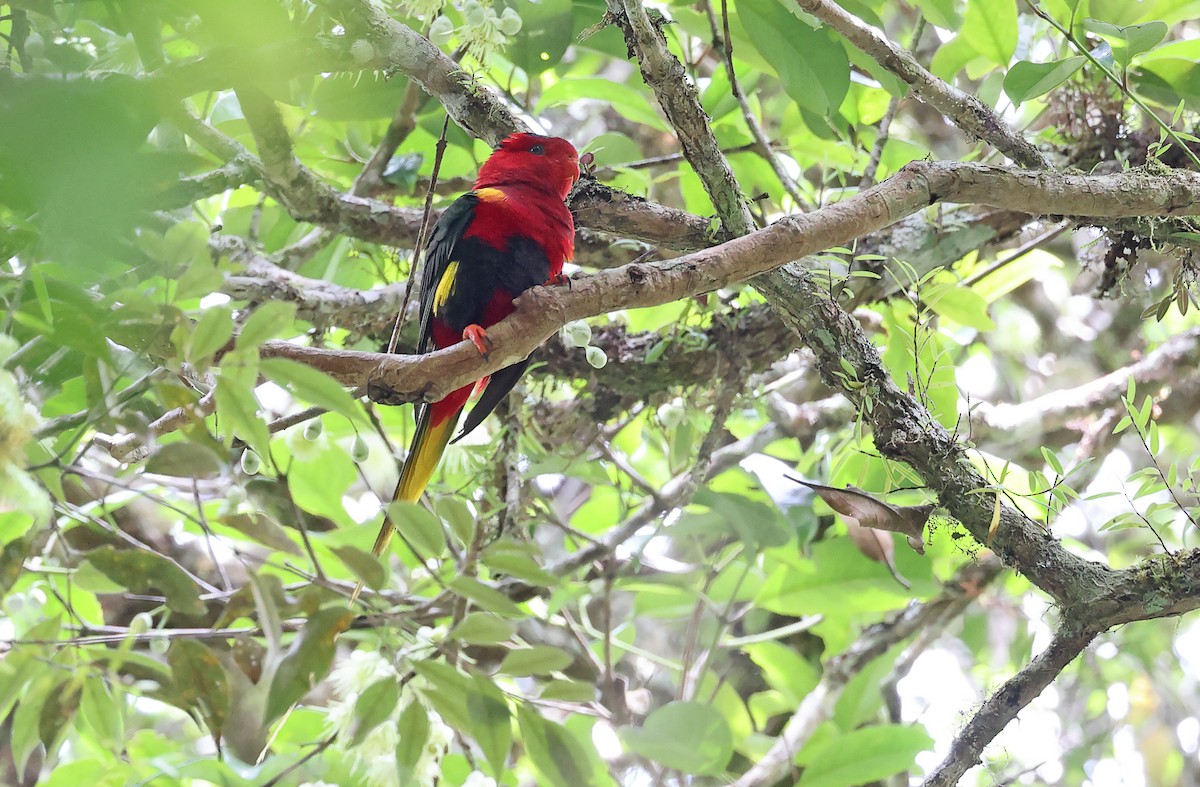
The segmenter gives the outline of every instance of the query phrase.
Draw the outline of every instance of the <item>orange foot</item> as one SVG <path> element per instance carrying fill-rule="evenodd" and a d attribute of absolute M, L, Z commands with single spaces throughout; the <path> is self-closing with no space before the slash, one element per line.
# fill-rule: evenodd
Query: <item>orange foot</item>
<path fill-rule="evenodd" d="M 484 328 L 476 324 L 471 324 L 466 327 L 463 332 L 463 339 L 471 341 L 475 346 L 481 355 L 486 360 L 495 345 L 486 332 Z"/>
<path fill-rule="evenodd" d="M 547 286 L 567 286 L 569 290 L 572 285 L 572 281 L 570 277 L 562 273 L 550 278 L 547 282 Z"/>

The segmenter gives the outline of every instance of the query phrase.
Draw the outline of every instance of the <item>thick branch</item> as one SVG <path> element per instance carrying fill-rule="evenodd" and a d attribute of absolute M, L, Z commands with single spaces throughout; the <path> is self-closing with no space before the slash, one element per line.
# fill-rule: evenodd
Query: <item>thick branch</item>
<path fill-rule="evenodd" d="M 685 157 L 696 171 L 727 230 L 736 235 L 744 235 L 754 227 L 735 177 L 711 129 L 708 116 L 701 108 L 696 90 L 678 59 L 668 50 L 661 30 L 653 23 L 639 0 L 609 0 L 609 12 L 621 28 L 631 57 L 636 55 L 644 81 L 654 92 L 659 103 L 679 138 Z"/>
<path fill-rule="evenodd" d="M 1200 363 L 1200 329 L 1194 329 L 1172 337 L 1142 359 L 1082 385 L 1045 394 L 1035 399 L 1017 404 L 1004 404 L 992 406 L 982 402 L 972 414 L 987 428 L 996 432 L 1020 434 L 1030 432 L 1042 434 L 1051 429 L 1060 427 L 1070 419 L 1084 416 L 1118 403 L 1126 392 L 1130 377 L 1141 386 L 1154 386 L 1165 383 L 1177 382 L 1190 374 Z"/>
<path fill-rule="evenodd" d="M 374 47 L 372 65 L 403 73 L 418 82 L 426 92 L 437 98 L 458 125 L 494 146 L 505 136 L 516 131 L 530 130 L 499 101 L 426 38 L 388 15 L 382 6 L 363 0 L 319 0 L 318 4 L 343 18 L 350 40 L 360 36 Z"/>
<path fill-rule="evenodd" d="M 392 402 L 434 399 L 528 355 L 566 322 L 624 309 L 659 305 L 724 287 L 833 246 L 841 246 L 940 200 L 995 205 L 1006 204 L 1030 213 L 1071 212 L 1089 216 L 1176 215 L 1190 209 L 1200 196 L 1200 176 L 1177 171 L 1158 178 L 1137 172 L 1100 176 L 1030 172 L 971 164 L 914 162 L 886 181 L 847 200 L 805 215 L 789 216 L 762 230 L 673 260 L 628 265 L 575 279 L 570 288 L 534 288 L 517 300 L 517 313 L 488 330 L 496 345 L 489 359 L 483 361 L 468 342 L 420 358 L 345 351 L 319 350 L 274 342 L 263 347 L 266 354 L 290 356 L 326 371 L 345 384 L 356 387 L 371 382 L 393 390 Z M 805 319 L 811 309 L 828 310 L 828 304 L 805 303 L 794 276 L 770 285 L 778 299 L 794 304 L 795 319 Z M 868 347 L 869 343 L 855 324 L 854 329 Z M 853 321 L 839 308 L 840 319 Z"/>
<path fill-rule="evenodd" d="M 211 243 L 215 251 L 225 254 L 232 260 L 246 265 L 245 275 L 228 275 L 221 291 L 234 298 L 250 301 L 278 300 L 297 304 L 297 316 L 319 328 L 341 327 L 357 334 L 382 334 L 389 331 L 404 300 L 405 284 L 399 283 L 372 290 L 362 290 L 344 287 L 325 281 L 308 278 L 282 268 L 235 237 L 225 236 Z"/>

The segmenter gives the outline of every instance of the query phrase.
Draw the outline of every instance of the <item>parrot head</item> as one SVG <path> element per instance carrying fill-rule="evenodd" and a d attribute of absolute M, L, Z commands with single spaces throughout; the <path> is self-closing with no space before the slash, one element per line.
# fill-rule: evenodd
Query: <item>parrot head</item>
<path fill-rule="evenodd" d="M 565 139 L 526 133 L 516 133 L 506 137 L 481 168 L 475 184 L 476 189 L 518 184 L 551 191 L 564 200 L 580 177 L 578 153 L 573 145 Z"/>

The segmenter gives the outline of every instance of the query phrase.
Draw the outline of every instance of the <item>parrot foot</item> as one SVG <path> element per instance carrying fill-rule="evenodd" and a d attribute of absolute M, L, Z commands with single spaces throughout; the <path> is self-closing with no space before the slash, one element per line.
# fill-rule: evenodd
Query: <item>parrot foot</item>
<path fill-rule="evenodd" d="M 570 290 L 572 286 L 572 281 L 570 277 L 561 273 L 551 278 L 546 282 L 547 286 L 565 286 Z"/>
<path fill-rule="evenodd" d="M 489 356 L 490 352 L 494 348 L 494 344 L 484 328 L 476 324 L 471 324 L 466 327 L 463 332 L 463 339 L 472 342 L 481 355 L 486 360 Z"/>

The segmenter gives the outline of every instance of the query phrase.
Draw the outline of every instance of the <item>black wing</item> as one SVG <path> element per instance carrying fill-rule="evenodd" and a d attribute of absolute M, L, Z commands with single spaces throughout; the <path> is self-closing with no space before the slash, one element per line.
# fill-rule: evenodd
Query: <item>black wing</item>
<path fill-rule="evenodd" d="M 460 432 L 451 442 L 456 442 L 467 435 L 486 419 L 509 393 L 524 373 L 532 359 L 527 358 L 522 361 L 504 368 L 493 374 L 480 397 L 463 422 Z"/>
<path fill-rule="evenodd" d="M 549 276 L 550 264 L 545 252 L 537 243 L 523 235 L 510 238 L 505 254 L 506 258 L 503 265 L 494 272 L 496 285 L 513 294 L 517 295 L 534 286 L 545 284 Z M 454 438 L 455 442 L 463 438 L 481 423 L 503 400 L 519 380 L 530 363 L 530 359 L 526 358 L 493 374 L 479 399 L 468 414 L 458 435 Z"/>
<path fill-rule="evenodd" d="M 438 288 L 450 262 L 455 248 L 473 219 L 475 207 L 480 200 L 472 192 L 460 197 L 445 210 L 431 232 L 424 254 L 425 263 L 422 280 L 420 303 L 420 330 L 417 348 L 418 353 L 427 353 L 431 346 L 431 321 L 433 309 L 434 295 Z"/>

